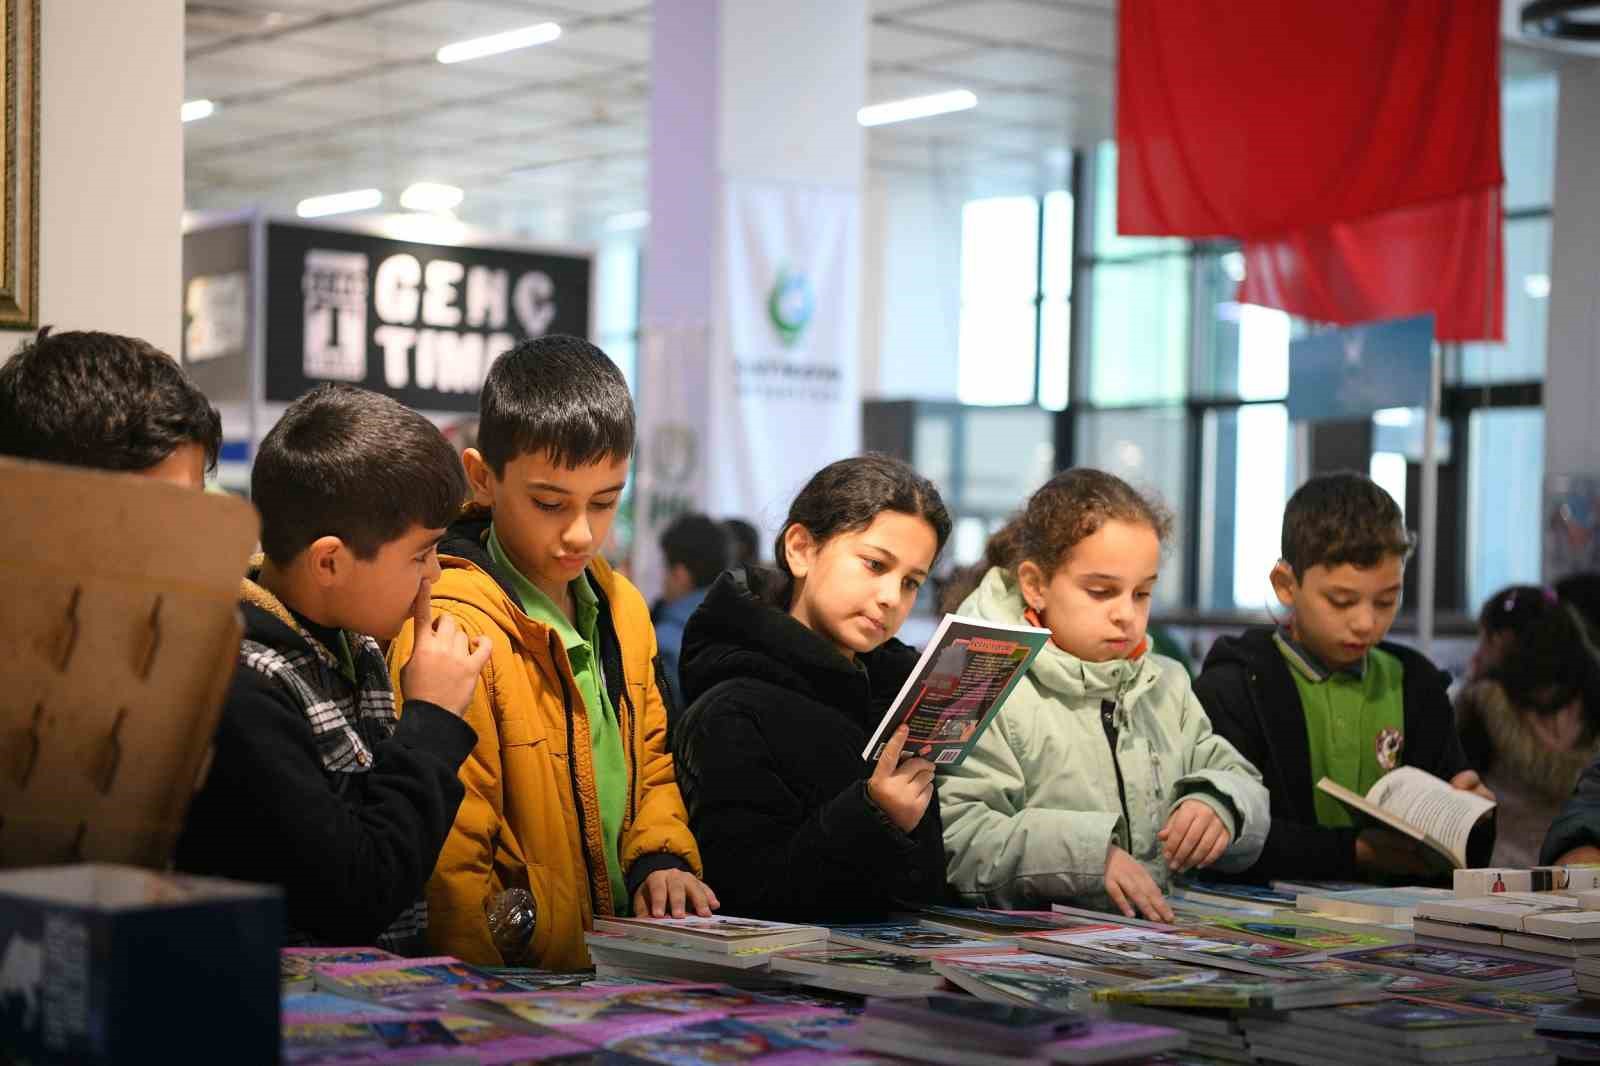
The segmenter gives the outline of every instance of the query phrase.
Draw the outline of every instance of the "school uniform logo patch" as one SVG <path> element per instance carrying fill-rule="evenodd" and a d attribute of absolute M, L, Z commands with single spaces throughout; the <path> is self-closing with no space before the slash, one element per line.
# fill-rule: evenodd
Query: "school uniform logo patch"
<path fill-rule="evenodd" d="M 1388 771 L 1395 769 L 1399 764 L 1404 742 L 1403 734 L 1400 730 L 1392 727 L 1385 727 L 1377 736 L 1375 742 L 1375 752 L 1377 761 L 1381 769 Z"/>

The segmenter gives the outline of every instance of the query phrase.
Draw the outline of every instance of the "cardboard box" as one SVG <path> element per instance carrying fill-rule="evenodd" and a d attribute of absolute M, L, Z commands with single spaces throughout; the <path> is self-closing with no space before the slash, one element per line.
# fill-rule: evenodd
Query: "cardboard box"
<path fill-rule="evenodd" d="M 124 866 L 86 864 L 0 872 L 0 1044 L 19 1062 L 75 1064 L 182 1062 L 275 1063 L 279 1053 L 279 949 L 284 935 L 283 903 L 278 888 L 152 872 Z"/>

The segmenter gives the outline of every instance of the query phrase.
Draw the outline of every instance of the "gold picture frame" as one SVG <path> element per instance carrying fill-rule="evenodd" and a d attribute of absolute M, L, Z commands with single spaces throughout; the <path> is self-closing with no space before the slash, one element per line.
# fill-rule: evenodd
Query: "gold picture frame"
<path fill-rule="evenodd" d="M 0 142 L 0 156 L 3 160 L 4 191 L 0 207 L 0 328 L 32 328 L 37 326 L 38 305 L 39 75 L 39 0 L 0 0 L 0 17 L 3 21 L 3 58 L 4 127 Z"/>

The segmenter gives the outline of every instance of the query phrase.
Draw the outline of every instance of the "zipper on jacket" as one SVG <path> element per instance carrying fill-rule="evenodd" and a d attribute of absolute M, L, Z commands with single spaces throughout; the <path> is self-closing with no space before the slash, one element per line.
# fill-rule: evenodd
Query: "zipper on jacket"
<path fill-rule="evenodd" d="M 637 796 L 639 787 L 637 757 L 637 714 L 624 682 L 621 704 L 626 707 L 627 719 L 624 735 L 626 740 L 629 769 L 628 803 L 623 827 L 624 831 L 632 826 L 637 812 Z"/>
<path fill-rule="evenodd" d="M 1115 723 L 1116 702 L 1109 700 L 1101 700 L 1101 723 L 1108 743 L 1115 772 L 1123 820 L 1127 833 L 1127 845 L 1131 855 L 1132 843 L 1132 824 L 1128 809 L 1125 782 L 1118 755 L 1118 743 L 1119 731 Z"/>
<path fill-rule="evenodd" d="M 570 786 L 582 840 L 580 850 L 583 857 L 591 904 L 591 915 L 599 915 L 593 868 L 589 852 L 589 841 L 586 817 L 576 765 L 577 761 L 572 696 L 564 674 L 559 669 L 560 655 L 566 655 L 553 630 L 549 633 L 549 648 L 557 666 L 556 673 L 562 689 L 565 718 Z"/>

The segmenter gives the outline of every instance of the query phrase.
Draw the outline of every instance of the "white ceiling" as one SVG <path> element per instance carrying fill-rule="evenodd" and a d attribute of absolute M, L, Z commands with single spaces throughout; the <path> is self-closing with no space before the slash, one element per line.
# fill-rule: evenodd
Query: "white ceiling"
<path fill-rule="evenodd" d="M 549 237 L 582 235 L 603 218 L 645 207 L 651 7 L 640 0 L 189 0 L 186 98 L 209 98 L 219 106 L 213 117 L 186 125 L 186 199 L 191 210 L 236 209 L 258 204 L 284 213 L 305 196 L 369 186 L 380 186 L 392 206 L 404 186 L 415 180 L 445 181 L 466 189 L 462 219 L 496 229 Z M 871 164 L 877 171 L 927 171 L 1024 185 L 1061 166 L 1067 148 L 1110 136 L 1114 85 L 1116 0 L 871 0 L 870 100 L 877 101 L 954 88 L 971 88 L 981 100 L 973 111 L 867 131 Z M 447 67 L 433 60 L 442 44 L 546 20 L 561 24 L 562 37 L 550 45 Z"/>

